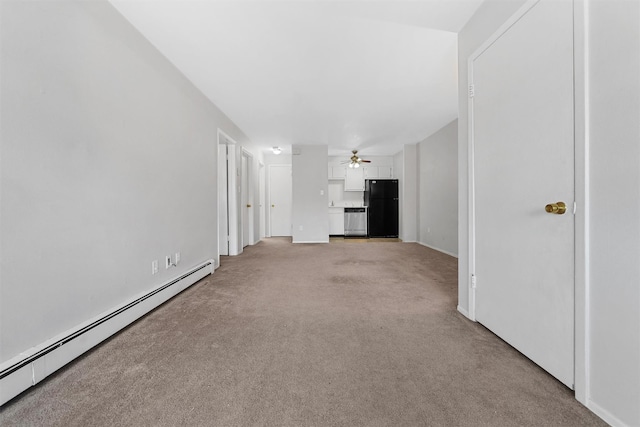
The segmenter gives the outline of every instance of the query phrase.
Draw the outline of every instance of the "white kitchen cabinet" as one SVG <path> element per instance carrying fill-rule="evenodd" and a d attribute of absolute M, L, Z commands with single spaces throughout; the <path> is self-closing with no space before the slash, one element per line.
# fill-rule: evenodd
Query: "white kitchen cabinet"
<path fill-rule="evenodd" d="M 380 169 L 376 166 L 363 166 L 364 179 L 374 179 L 379 178 L 379 174 L 378 169 Z"/>
<path fill-rule="evenodd" d="M 378 178 L 378 167 L 376 166 L 364 166 L 362 167 L 362 171 L 364 174 L 364 179 L 373 179 Z"/>
<path fill-rule="evenodd" d="M 362 167 L 364 174 L 364 179 L 388 179 L 392 178 L 392 167 L 388 166 L 365 166 Z"/>
<path fill-rule="evenodd" d="M 329 165 L 328 173 L 329 179 L 345 179 L 347 167 L 345 166 L 333 166 Z"/>
<path fill-rule="evenodd" d="M 344 235 L 344 208 L 339 208 L 329 207 L 329 235 Z"/>
<path fill-rule="evenodd" d="M 378 177 L 376 178 L 385 179 L 389 179 L 393 178 L 392 173 L 392 167 L 388 166 L 380 166 L 376 169 L 378 169 Z"/>
<path fill-rule="evenodd" d="M 364 173 L 363 168 L 346 168 L 345 191 L 364 191 Z"/>

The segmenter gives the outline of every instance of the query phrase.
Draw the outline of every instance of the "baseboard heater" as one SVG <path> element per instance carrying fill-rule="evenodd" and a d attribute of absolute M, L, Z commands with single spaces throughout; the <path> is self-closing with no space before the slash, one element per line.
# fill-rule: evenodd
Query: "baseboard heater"
<path fill-rule="evenodd" d="M 209 274 L 213 273 L 214 262 L 210 260 L 198 266 L 176 278 L 108 313 L 104 313 L 83 326 L 68 332 L 46 343 L 32 349 L 28 355 L 24 353 L 8 362 L 6 367 L 0 370 L 0 406 L 9 400 L 40 381 L 63 366 L 139 318 Z"/>

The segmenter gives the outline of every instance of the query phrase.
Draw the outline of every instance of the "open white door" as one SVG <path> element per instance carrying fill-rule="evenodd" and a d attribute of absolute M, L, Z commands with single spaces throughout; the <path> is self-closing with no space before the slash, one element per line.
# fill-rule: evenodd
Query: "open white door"
<path fill-rule="evenodd" d="M 574 176 L 573 11 L 571 1 L 542 0 L 529 2 L 499 32 L 471 57 L 469 65 L 471 106 L 470 116 L 472 244 L 471 270 L 475 280 L 475 319 L 484 325 L 569 387 L 574 388 Z M 545 212 L 545 205 L 556 202 L 565 202 L 568 210 L 563 214 Z"/>
<path fill-rule="evenodd" d="M 252 203 L 253 195 L 251 189 L 252 173 L 252 158 L 248 153 L 243 151 L 241 162 L 241 195 L 242 199 L 241 203 L 242 215 L 242 244 L 243 248 L 253 243 L 253 207 Z"/>
<path fill-rule="evenodd" d="M 229 255 L 229 234 L 228 191 L 228 178 L 227 173 L 228 169 L 227 160 L 227 145 L 223 143 L 218 145 L 219 150 L 218 155 L 218 234 L 219 242 L 218 246 L 219 250 L 219 255 Z M 220 264 L 219 259 L 218 261 L 218 267 Z"/>
<path fill-rule="evenodd" d="M 218 241 L 219 255 L 228 255 L 235 256 L 242 252 L 241 239 L 239 228 L 241 221 L 238 210 L 240 201 L 240 188 L 238 187 L 239 171 L 236 160 L 236 142 L 218 128 L 218 137 L 219 153 L 218 164 Z"/>
<path fill-rule="evenodd" d="M 265 169 L 264 164 L 260 161 L 259 168 L 259 194 L 259 236 L 261 240 L 266 235 L 265 212 Z"/>

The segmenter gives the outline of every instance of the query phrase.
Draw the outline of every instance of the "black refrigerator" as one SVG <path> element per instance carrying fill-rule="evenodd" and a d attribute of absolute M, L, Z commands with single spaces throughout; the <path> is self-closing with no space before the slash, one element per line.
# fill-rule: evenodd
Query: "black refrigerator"
<path fill-rule="evenodd" d="M 369 237 L 393 237 L 397 238 L 399 234 L 399 228 L 398 221 L 399 213 L 398 206 L 399 202 L 398 191 L 398 179 L 366 179 L 365 183 L 364 204 L 367 208 L 368 226 L 368 233 Z"/>

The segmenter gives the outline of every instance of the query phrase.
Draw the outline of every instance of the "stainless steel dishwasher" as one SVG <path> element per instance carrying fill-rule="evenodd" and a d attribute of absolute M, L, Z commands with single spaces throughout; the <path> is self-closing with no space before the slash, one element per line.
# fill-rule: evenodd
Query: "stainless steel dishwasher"
<path fill-rule="evenodd" d="M 344 207 L 344 237 L 367 237 L 367 207 Z"/>

